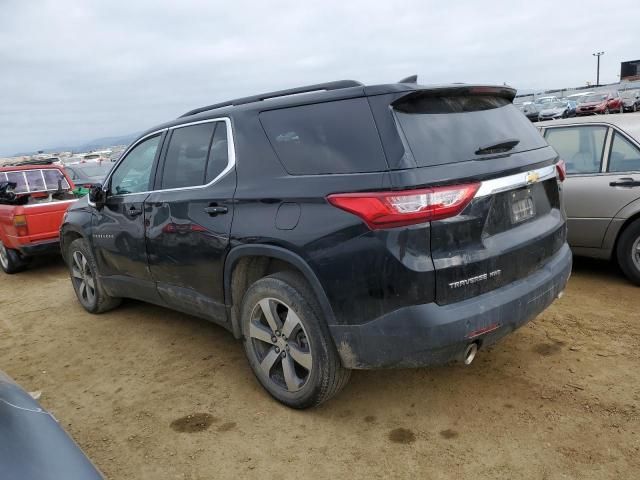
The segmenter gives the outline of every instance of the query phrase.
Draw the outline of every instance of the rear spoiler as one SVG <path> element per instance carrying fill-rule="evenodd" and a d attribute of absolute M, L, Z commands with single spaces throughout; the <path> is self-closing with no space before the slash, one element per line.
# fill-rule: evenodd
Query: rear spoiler
<path fill-rule="evenodd" d="M 420 86 L 392 102 L 392 105 L 403 102 L 409 101 L 415 98 L 457 96 L 487 96 L 498 97 L 506 99 L 511 103 L 516 96 L 516 89 L 506 86 L 477 85 L 457 84 L 443 86 L 425 87 Z"/>

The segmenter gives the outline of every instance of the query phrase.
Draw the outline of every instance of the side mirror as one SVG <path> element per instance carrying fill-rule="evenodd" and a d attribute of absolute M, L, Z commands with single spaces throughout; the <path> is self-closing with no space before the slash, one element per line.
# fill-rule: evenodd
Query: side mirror
<path fill-rule="evenodd" d="M 104 205 L 106 201 L 106 192 L 101 184 L 94 184 L 90 189 L 88 195 L 89 199 L 89 203 L 96 208 L 101 209 Z"/>

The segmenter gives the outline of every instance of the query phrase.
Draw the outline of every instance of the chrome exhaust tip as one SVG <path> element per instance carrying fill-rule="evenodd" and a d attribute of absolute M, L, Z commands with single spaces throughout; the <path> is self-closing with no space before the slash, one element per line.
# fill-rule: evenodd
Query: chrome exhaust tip
<path fill-rule="evenodd" d="M 464 365 L 470 365 L 473 361 L 474 360 L 478 350 L 478 345 L 474 342 L 475 343 L 470 343 L 465 349 L 463 356 L 463 361 Z"/>

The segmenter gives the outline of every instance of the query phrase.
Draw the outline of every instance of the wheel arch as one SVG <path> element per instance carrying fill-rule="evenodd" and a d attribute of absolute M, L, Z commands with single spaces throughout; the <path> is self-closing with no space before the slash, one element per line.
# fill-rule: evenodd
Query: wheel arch
<path fill-rule="evenodd" d="M 258 262 L 263 259 L 281 262 L 291 267 L 290 269 L 299 272 L 309 284 L 321 308 L 325 321 L 329 324 L 335 323 L 335 318 L 332 307 L 318 278 L 307 262 L 299 255 L 287 249 L 277 246 L 261 244 L 243 245 L 233 248 L 226 257 L 224 268 L 224 300 L 230 311 L 231 331 L 237 339 L 242 335 L 239 315 L 240 299 L 234 299 L 234 290 L 243 295 L 251 283 L 247 282 L 243 285 L 238 284 L 237 276 L 234 284 L 234 275 L 238 267 L 250 268 L 250 261 L 255 258 Z M 243 274 L 243 278 L 252 279 L 249 274 Z"/>
<path fill-rule="evenodd" d="M 75 240 L 79 238 L 86 238 L 85 234 L 82 230 L 75 226 L 68 224 L 61 226 L 60 231 L 59 239 L 60 243 L 60 250 L 64 259 L 66 260 L 65 253 L 68 246 Z"/>
<path fill-rule="evenodd" d="M 615 259 L 616 258 L 619 240 L 625 230 L 633 223 L 640 220 L 640 209 L 637 212 L 629 217 L 625 221 L 617 231 L 616 236 L 612 249 L 611 258 Z"/>

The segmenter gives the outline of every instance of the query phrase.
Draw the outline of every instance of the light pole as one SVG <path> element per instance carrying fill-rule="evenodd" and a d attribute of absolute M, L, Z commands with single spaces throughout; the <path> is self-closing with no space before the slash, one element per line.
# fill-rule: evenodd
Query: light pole
<path fill-rule="evenodd" d="M 599 80 L 600 62 L 600 56 L 601 56 L 606 52 L 596 52 L 598 53 L 593 53 L 592 55 L 597 57 L 597 77 L 596 86 L 599 86 Z"/>

